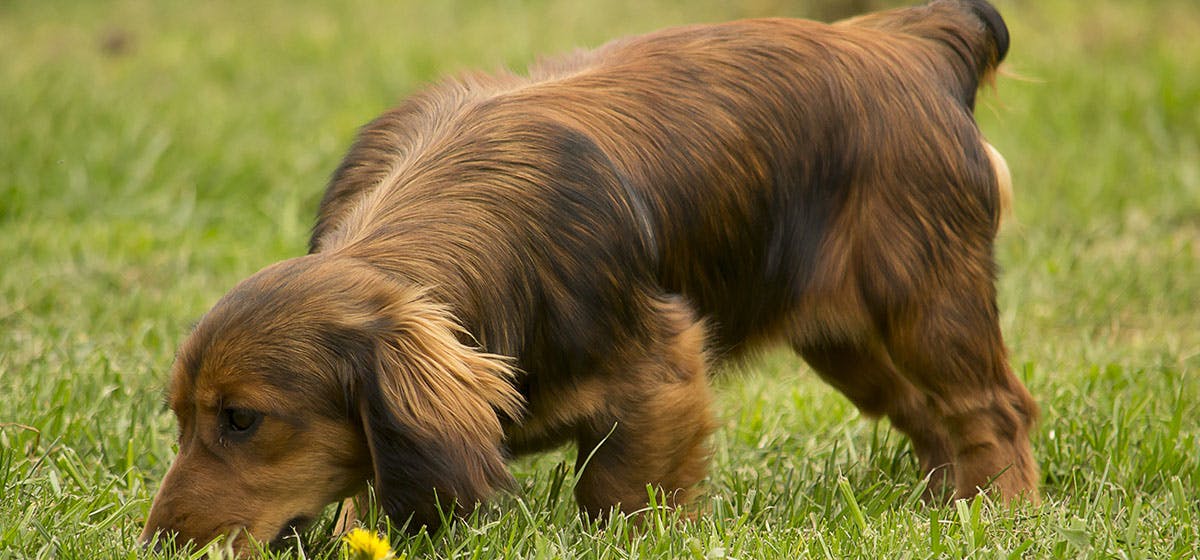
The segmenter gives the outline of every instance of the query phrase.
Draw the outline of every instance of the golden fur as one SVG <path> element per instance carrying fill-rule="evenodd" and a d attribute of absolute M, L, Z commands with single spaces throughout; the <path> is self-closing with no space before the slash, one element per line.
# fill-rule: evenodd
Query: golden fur
<path fill-rule="evenodd" d="M 1026 437 L 1038 408 L 1009 368 L 997 319 L 992 246 L 1012 186 L 1002 157 L 984 141 L 973 119 L 974 94 L 1008 51 L 1008 32 L 996 11 L 983 0 L 938 0 L 928 5 L 874 14 L 831 25 L 776 18 L 670 29 L 539 64 L 528 75 L 472 75 L 430 87 L 366 126 L 325 191 L 308 254 L 267 268 L 237 286 L 208 313 L 182 347 L 172 374 L 170 402 L 180 421 L 180 451 L 153 504 L 143 538 L 165 531 L 200 542 L 236 529 L 268 542 L 319 514 L 327 503 L 363 493 L 370 482 L 394 522 L 436 528 L 443 510 L 464 513 L 510 481 L 504 462 L 510 456 L 574 442 L 579 449 L 578 505 L 592 515 L 643 508 L 648 483 L 682 505 L 705 474 L 712 421 L 706 380 L 710 357 L 737 356 L 764 343 L 785 341 L 866 414 L 886 417 L 910 438 L 933 490 L 964 498 L 984 488 L 1004 499 L 1036 498 L 1037 469 Z"/>

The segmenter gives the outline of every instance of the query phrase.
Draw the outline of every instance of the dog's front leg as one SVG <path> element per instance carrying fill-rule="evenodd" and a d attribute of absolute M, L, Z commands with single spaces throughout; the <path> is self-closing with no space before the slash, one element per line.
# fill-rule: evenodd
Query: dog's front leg
<path fill-rule="evenodd" d="M 707 383 L 703 325 L 695 320 L 684 303 L 672 300 L 660 303 L 656 316 L 651 319 L 658 327 L 651 343 L 637 350 L 637 356 L 612 364 L 623 368 L 622 381 L 611 386 L 605 413 L 579 426 L 577 440 L 579 452 L 576 469 L 579 474 L 575 494 L 580 508 L 593 518 L 602 517 L 614 508 L 625 513 L 635 513 L 648 504 L 648 485 L 663 496 L 662 504 L 672 507 L 687 504 L 696 485 L 705 477 L 709 455 L 708 438 L 714 427 L 710 406 L 710 395 Z"/>

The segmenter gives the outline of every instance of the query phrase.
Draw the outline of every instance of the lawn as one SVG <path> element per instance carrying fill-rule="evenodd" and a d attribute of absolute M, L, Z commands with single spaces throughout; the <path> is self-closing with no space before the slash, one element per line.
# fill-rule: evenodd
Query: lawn
<path fill-rule="evenodd" d="M 173 456 L 175 425 L 161 397 L 175 348 L 199 316 L 236 282 L 269 263 L 303 253 L 321 189 L 359 126 L 429 80 L 466 69 L 521 68 L 534 58 L 672 24 L 766 15 L 836 13 L 838 1 L 693 2 L 572 0 L 405 2 L 282 0 L 243 2 L 0 0 L 0 558 L 153 558 L 135 543 L 154 491 Z M 1043 407 L 1033 446 L 1043 472 L 1043 505 L 1008 508 L 979 499 L 936 508 L 919 504 L 916 465 L 906 442 L 884 426 L 867 421 L 793 357 L 780 352 L 715 378 L 720 418 L 704 517 L 689 523 L 660 511 L 638 531 L 623 519 L 595 527 L 579 520 L 569 493 L 572 450 L 517 461 L 518 488 L 442 534 L 392 538 L 397 552 L 412 558 L 643 558 L 1042 557 L 1195 558 L 1200 547 L 1200 38 L 1200 5 L 1193 1 L 1011 0 L 998 2 L 1013 32 L 1007 73 L 976 111 L 984 132 L 1009 160 L 1016 188 L 1016 217 L 998 239 L 1002 320 L 1013 364 Z M 326 519 L 279 557 L 338 558 Z"/>

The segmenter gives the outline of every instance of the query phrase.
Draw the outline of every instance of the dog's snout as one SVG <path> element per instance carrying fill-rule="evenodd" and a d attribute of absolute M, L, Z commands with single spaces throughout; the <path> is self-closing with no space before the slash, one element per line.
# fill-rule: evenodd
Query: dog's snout
<path fill-rule="evenodd" d="M 144 551 L 158 553 L 170 552 L 178 549 L 177 547 L 184 546 L 184 542 L 191 542 L 186 539 L 181 539 L 177 531 L 160 527 L 154 526 L 148 524 L 144 528 L 142 533 L 138 540 L 138 544 Z"/>
<path fill-rule="evenodd" d="M 144 550 L 156 553 L 160 553 L 164 550 L 162 538 L 160 537 L 161 533 L 151 531 L 149 527 L 147 527 L 139 538 L 138 541 L 138 545 Z"/>
<path fill-rule="evenodd" d="M 270 543 L 274 546 L 278 546 L 284 544 L 285 540 L 298 534 L 307 528 L 313 519 L 307 516 L 300 515 L 293 518 L 286 522 Z"/>

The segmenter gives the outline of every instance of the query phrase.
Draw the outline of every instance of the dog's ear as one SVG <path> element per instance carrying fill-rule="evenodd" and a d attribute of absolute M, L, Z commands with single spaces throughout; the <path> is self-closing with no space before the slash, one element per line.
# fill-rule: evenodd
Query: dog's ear
<path fill-rule="evenodd" d="M 397 525 L 409 521 L 410 531 L 425 525 L 431 532 L 439 527 L 443 514 L 464 514 L 498 488 L 511 483 L 501 450 L 502 429 L 500 415 L 518 418 L 523 402 L 511 382 L 513 371 L 510 360 L 469 347 L 460 340 L 464 330 L 446 309 L 425 300 L 420 292 L 408 292 L 391 299 L 382 318 L 370 329 L 374 348 L 363 378 L 358 379 L 358 409 L 372 457 L 376 492 L 381 506 Z"/>

